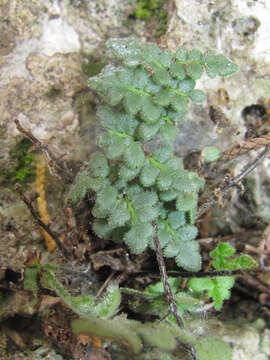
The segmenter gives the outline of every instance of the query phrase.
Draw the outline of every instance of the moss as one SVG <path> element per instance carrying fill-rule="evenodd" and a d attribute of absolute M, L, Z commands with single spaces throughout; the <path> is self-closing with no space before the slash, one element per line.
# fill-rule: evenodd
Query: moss
<path fill-rule="evenodd" d="M 167 17 L 168 13 L 166 7 L 167 1 L 163 0 L 137 0 L 138 5 L 136 9 L 131 13 L 129 17 L 134 19 L 145 20 L 147 24 L 150 28 L 150 21 L 151 23 L 152 35 L 155 37 L 159 37 L 165 33 L 167 28 Z"/>
<path fill-rule="evenodd" d="M 20 183 L 26 189 L 28 184 L 34 181 L 35 177 L 35 168 L 33 164 L 35 160 L 33 153 L 29 153 L 29 149 L 31 148 L 32 144 L 29 140 L 23 139 L 11 150 L 9 154 L 10 158 L 10 163 L 9 167 L 5 172 L 1 174 L 1 184 L 10 188 L 12 188 L 15 183 Z"/>
<path fill-rule="evenodd" d="M 106 64 L 106 63 L 101 61 L 100 59 L 96 57 L 91 54 L 83 54 L 82 70 L 85 75 L 89 76 L 93 76 L 98 74 Z"/>
<path fill-rule="evenodd" d="M 53 100 L 58 97 L 61 93 L 61 90 L 53 87 L 45 93 L 45 96 L 50 99 Z"/>

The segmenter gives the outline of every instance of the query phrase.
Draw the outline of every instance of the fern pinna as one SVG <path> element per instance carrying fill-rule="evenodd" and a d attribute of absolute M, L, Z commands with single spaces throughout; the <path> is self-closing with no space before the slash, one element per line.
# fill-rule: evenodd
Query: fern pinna
<path fill-rule="evenodd" d="M 212 79 L 217 75 L 226 76 L 235 72 L 238 67 L 224 56 L 211 51 L 203 53 L 195 49 L 189 51 L 182 45 L 174 54 L 168 50 L 162 50 L 155 44 L 146 44 L 142 49 L 135 40 L 126 39 L 108 40 L 107 45 L 122 65 L 107 65 L 100 74 L 89 79 L 89 87 L 100 94 L 105 104 L 98 109 L 97 118 L 102 130 L 98 137 L 97 142 L 104 152 L 94 154 L 86 170 L 77 176 L 70 196 L 74 202 L 83 198 L 88 190 L 95 193 L 95 204 L 92 211 L 94 217 L 93 230 L 99 237 L 125 243 L 133 253 L 138 254 L 144 251 L 147 247 L 154 248 L 153 239 L 156 226 L 164 256 L 175 258 L 177 265 L 189 271 L 198 271 L 202 265 L 198 245 L 195 240 L 198 231 L 194 223 L 199 191 L 204 187 L 204 180 L 195 173 L 186 171 L 180 158 L 174 155 L 174 151 L 171 145 L 178 132 L 177 124 L 183 119 L 190 101 L 201 103 L 206 99 L 204 92 L 195 88 L 196 82 L 204 72 Z M 164 142 L 151 153 L 144 149 L 145 141 L 160 138 Z"/>

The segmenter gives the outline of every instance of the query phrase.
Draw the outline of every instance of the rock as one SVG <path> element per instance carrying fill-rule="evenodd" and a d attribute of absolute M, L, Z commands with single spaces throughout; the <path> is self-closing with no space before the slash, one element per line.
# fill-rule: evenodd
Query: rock
<path fill-rule="evenodd" d="M 104 62 L 104 40 L 109 36 L 131 33 L 132 30 L 121 25 L 132 5 L 132 0 L 123 2 L 106 0 L 98 1 L 81 1 L 75 0 L 65 1 L 3 0 L 0 5 L 1 25 L 0 30 L 0 109 L 1 113 L 0 128 L 1 155 L 0 160 L 0 196 L 1 200 L 0 211 L 0 227 L 4 231 L 0 251 L 1 270 L 9 267 L 15 271 L 22 269 L 28 246 L 39 246 L 38 242 L 42 242 L 42 238 L 37 227 L 33 226 L 33 219 L 23 203 L 5 187 L 13 188 L 15 182 L 7 184 L 7 177 L 18 170 L 14 167 L 17 162 L 12 156 L 14 149 L 25 137 L 17 131 L 14 121 L 17 118 L 25 129 L 29 129 L 38 139 L 48 146 L 51 152 L 63 163 L 68 160 L 77 170 L 92 151 L 96 132 L 92 124 L 94 101 L 88 99 L 87 77 L 81 68 L 85 57 L 92 53 Z M 54 199 L 53 204 L 49 205 L 49 211 L 55 210 L 53 217 L 59 231 L 65 222 L 63 214 L 63 195 L 59 186 L 49 187 L 50 199 Z M 80 139 L 81 132 L 85 137 L 85 142 Z M 60 218 L 55 218 L 56 214 L 61 214 L 62 222 Z M 54 200 L 62 198 L 60 203 Z"/>

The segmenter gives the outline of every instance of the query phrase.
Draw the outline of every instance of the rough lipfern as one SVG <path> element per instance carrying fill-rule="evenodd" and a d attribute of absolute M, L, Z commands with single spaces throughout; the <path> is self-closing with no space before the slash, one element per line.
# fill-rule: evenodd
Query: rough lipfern
<path fill-rule="evenodd" d="M 173 147 L 169 145 L 175 138 L 178 132 L 177 125 L 186 113 L 189 101 L 202 102 L 206 97 L 202 90 L 195 89 L 196 82 L 205 70 L 209 77 L 230 75 L 237 70 L 237 66 L 225 57 L 210 50 L 203 55 L 198 49 L 189 51 L 181 45 L 175 54 L 167 50 L 162 50 L 155 44 L 146 44 L 143 49 L 132 39 L 109 40 L 107 45 L 122 64 L 117 66 L 107 65 L 98 76 L 89 79 L 89 87 L 101 95 L 106 105 L 100 107 L 97 113 L 97 118 L 102 131 L 99 135 L 97 142 L 104 152 L 94 154 L 86 171 L 77 177 L 71 195 L 73 201 L 83 198 L 87 190 L 96 193 L 96 200 L 92 212 L 95 218 L 92 228 L 98 236 L 119 242 L 124 241 L 133 253 L 139 254 L 149 246 L 154 249 L 153 239 L 156 227 L 164 256 L 175 258 L 177 264 L 187 270 L 198 271 L 201 265 L 201 258 L 196 240 L 197 229 L 194 223 L 199 191 L 204 187 L 204 180 L 194 173 L 184 170 L 181 158 L 174 155 Z M 157 147 L 151 154 L 144 149 L 144 142 L 160 136 L 164 143 Z"/>

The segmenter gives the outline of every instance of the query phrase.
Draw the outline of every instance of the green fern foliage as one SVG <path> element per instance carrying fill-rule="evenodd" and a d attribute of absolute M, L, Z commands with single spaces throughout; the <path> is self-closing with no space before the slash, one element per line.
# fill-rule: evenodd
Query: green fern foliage
<path fill-rule="evenodd" d="M 102 130 L 97 140 L 102 152 L 94 154 L 86 170 L 76 177 L 71 193 L 71 199 L 75 202 L 81 200 L 89 190 L 94 194 L 95 202 L 92 212 L 94 217 L 93 230 L 100 237 L 125 243 L 133 253 L 138 254 L 143 252 L 147 247 L 154 248 L 153 241 L 156 229 L 165 256 L 174 258 L 179 266 L 191 271 L 199 271 L 201 264 L 198 242 L 196 242 L 197 230 L 194 224 L 199 192 L 204 186 L 204 180 L 196 174 L 185 170 L 181 159 L 174 155 L 172 144 L 178 132 L 177 126 L 182 120 L 191 101 L 199 103 L 205 100 L 205 94 L 196 87 L 196 81 L 206 72 L 211 78 L 215 75 L 226 76 L 237 70 L 237 66 L 225 57 L 208 51 L 204 54 L 196 49 L 190 51 L 181 45 L 175 53 L 160 48 L 155 44 L 145 44 L 142 48 L 134 39 L 111 39 L 106 44 L 117 60 L 116 65 L 109 65 L 103 68 L 101 73 L 89 79 L 89 87 L 99 94 L 104 104 L 97 110 L 97 119 Z M 151 154 L 144 149 L 144 141 L 159 138 L 163 141 Z"/>
<path fill-rule="evenodd" d="M 42 281 L 45 286 L 56 292 L 59 297 L 76 313 L 80 316 L 87 318 L 90 318 L 94 316 L 99 318 L 106 319 L 111 317 L 115 315 L 118 311 L 119 306 L 121 301 L 121 294 L 119 288 L 117 284 L 113 283 L 107 288 L 106 293 L 103 298 L 98 301 L 96 299 L 93 295 L 87 295 L 71 296 L 68 292 L 59 281 L 56 277 L 55 273 L 55 269 L 50 265 L 45 265 L 45 271 L 43 275 Z"/>
<path fill-rule="evenodd" d="M 133 311 L 138 313 L 149 314 L 163 318 L 168 311 L 168 307 L 166 299 L 164 292 L 163 283 L 160 281 L 156 283 L 148 286 L 147 286 L 144 291 L 139 291 L 134 289 L 124 288 L 120 288 L 121 292 L 133 296 L 134 301 L 130 301 L 130 305 Z M 173 295 L 175 300 L 178 312 L 183 318 L 187 312 L 191 313 L 196 311 L 203 303 L 201 299 L 195 296 L 190 292 L 182 292 L 179 288 L 181 282 L 181 278 L 173 278 L 169 277 L 168 279 L 171 289 Z M 176 320 L 172 314 L 168 315 L 168 320 L 176 325 Z"/>
<path fill-rule="evenodd" d="M 213 267 L 217 270 L 242 270 L 251 268 L 256 266 L 256 262 L 249 256 L 245 254 L 232 258 L 235 252 L 235 248 L 231 247 L 228 243 L 220 242 L 216 248 L 216 249 L 211 252 L 210 255 L 214 260 L 213 263 Z"/>
<path fill-rule="evenodd" d="M 205 278 L 194 278 L 189 280 L 189 288 L 198 293 L 206 291 L 207 297 L 214 300 L 216 310 L 220 310 L 222 306 L 223 301 L 230 298 L 230 291 L 234 284 L 235 280 L 233 276 L 217 276 L 219 277 Z M 237 257 L 232 258 L 236 250 L 227 243 L 221 242 L 217 245 L 216 249 L 211 252 L 210 255 L 214 260 L 212 264 L 215 270 L 242 270 L 251 268 L 256 266 L 256 262 L 248 255 L 240 255 Z"/>

